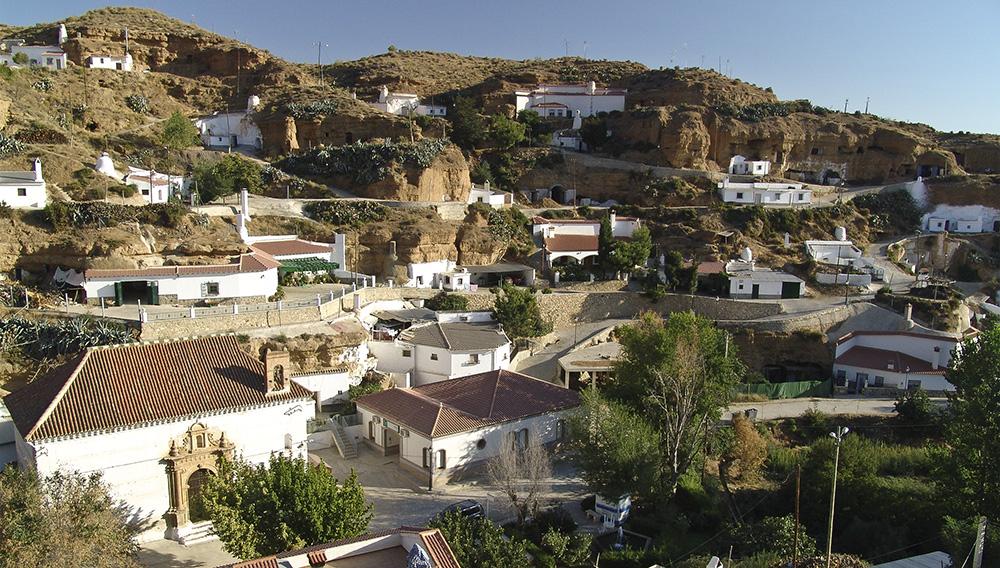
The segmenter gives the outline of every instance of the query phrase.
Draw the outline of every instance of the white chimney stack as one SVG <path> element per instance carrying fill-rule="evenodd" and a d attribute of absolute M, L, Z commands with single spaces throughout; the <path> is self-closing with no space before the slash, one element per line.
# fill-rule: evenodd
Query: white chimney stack
<path fill-rule="evenodd" d="M 67 41 L 68 37 L 66 26 L 60 23 L 58 31 L 58 44 L 61 45 Z"/>
<path fill-rule="evenodd" d="M 914 324 L 912 317 L 912 313 L 913 307 L 911 303 L 907 303 L 905 310 L 905 317 L 907 328 L 913 328 Z"/>
<path fill-rule="evenodd" d="M 33 162 L 34 181 L 39 182 L 43 181 L 42 172 L 42 167 L 40 158 L 35 158 Z"/>
<path fill-rule="evenodd" d="M 933 349 L 931 364 L 933 370 L 938 370 L 940 363 L 940 347 L 936 345 Z"/>
<path fill-rule="evenodd" d="M 613 232 L 614 232 L 614 228 L 616 224 L 617 218 L 616 214 L 614 210 L 610 210 L 609 213 L 609 219 L 612 231 Z"/>

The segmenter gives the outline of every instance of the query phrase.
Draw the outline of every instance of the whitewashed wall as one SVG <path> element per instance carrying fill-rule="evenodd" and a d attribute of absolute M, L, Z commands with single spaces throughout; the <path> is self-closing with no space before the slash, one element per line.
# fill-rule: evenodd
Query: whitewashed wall
<path fill-rule="evenodd" d="M 277 268 L 264 271 L 215 275 L 207 275 L 148 277 L 117 277 L 110 279 L 84 281 L 83 286 L 88 298 L 115 298 L 114 282 L 132 282 L 155 281 L 159 284 L 159 296 L 176 296 L 178 300 L 217 299 L 247 297 L 269 297 L 276 292 L 278 284 Z M 202 296 L 202 283 L 219 282 L 219 294 L 214 296 Z"/>
<path fill-rule="evenodd" d="M 45 207 L 47 203 L 47 194 L 45 182 L 40 183 L 31 181 L 20 184 L 13 184 L 0 186 L 0 202 L 4 202 L 12 208 L 33 209 L 40 209 Z M 18 189 L 25 189 L 26 196 L 18 196 Z"/>

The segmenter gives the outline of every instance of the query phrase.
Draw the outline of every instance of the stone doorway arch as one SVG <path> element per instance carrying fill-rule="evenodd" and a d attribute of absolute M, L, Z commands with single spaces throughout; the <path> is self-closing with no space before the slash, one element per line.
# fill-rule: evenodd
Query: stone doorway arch
<path fill-rule="evenodd" d="M 216 474 L 207 468 L 196 469 L 188 478 L 186 489 L 189 520 L 193 523 L 203 522 L 210 519 L 201 501 L 201 491 L 204 484 Z"/>
<path fill-rule="evenodd" d="M 167 454 L 163 459 L 168 479 L 169 507 L 165 516 L 168 526 L 168 537 L 176 539 L 181 537 L 183 528 L 195 523 L 205 521 L 204 512 L 200 507 L 198 495 L 203 484 L 212 475 L 216 475 L 218 460 L 223 457 L 232 458 L 235 446 L 220 430 L 211 428 L 200 422 L 196 422 L 181 436 L 171 441 Z M 192 503 L 198 504 L 193 511 Z"/>

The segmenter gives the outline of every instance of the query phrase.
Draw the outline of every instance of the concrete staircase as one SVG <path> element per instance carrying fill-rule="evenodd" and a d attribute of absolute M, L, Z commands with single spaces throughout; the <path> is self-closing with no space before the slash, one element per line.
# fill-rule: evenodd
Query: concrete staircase
<path fill-rule="evenodd" d="M 195 523 L 185 528 L 182 534 L 180 534 L 178 539 L 181 544 L 188 546 L 216 540 L 218 540 L 218 536 L 213 531 L 213 526 L 211 521 L 202 521 L 204 522 Z"/>
<path fill-rule="evenodd" d="M 356 459 L 358 456 L 357 448 L 354 442 L 349 438 L 341 425 L 335 421 L 330 424 L 330 430 L 334 444 L 341 456 L 345 459 Z"/>

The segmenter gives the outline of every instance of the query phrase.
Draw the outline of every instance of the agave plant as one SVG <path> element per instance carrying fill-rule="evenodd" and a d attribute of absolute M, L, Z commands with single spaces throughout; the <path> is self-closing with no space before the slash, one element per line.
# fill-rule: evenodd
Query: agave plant
<path fill-rule="evenodd" d="M 120 323 L 86 317 L 56 320 L 40 319 L 31 319 L 16 315 L 0 318 L 0 348 L 7 351 L 18 350 L 24 355 L 33 359 L 40 360 L 75 353 L 92 346 L 133 342 L 135 338 L 129 329 Z"/>

